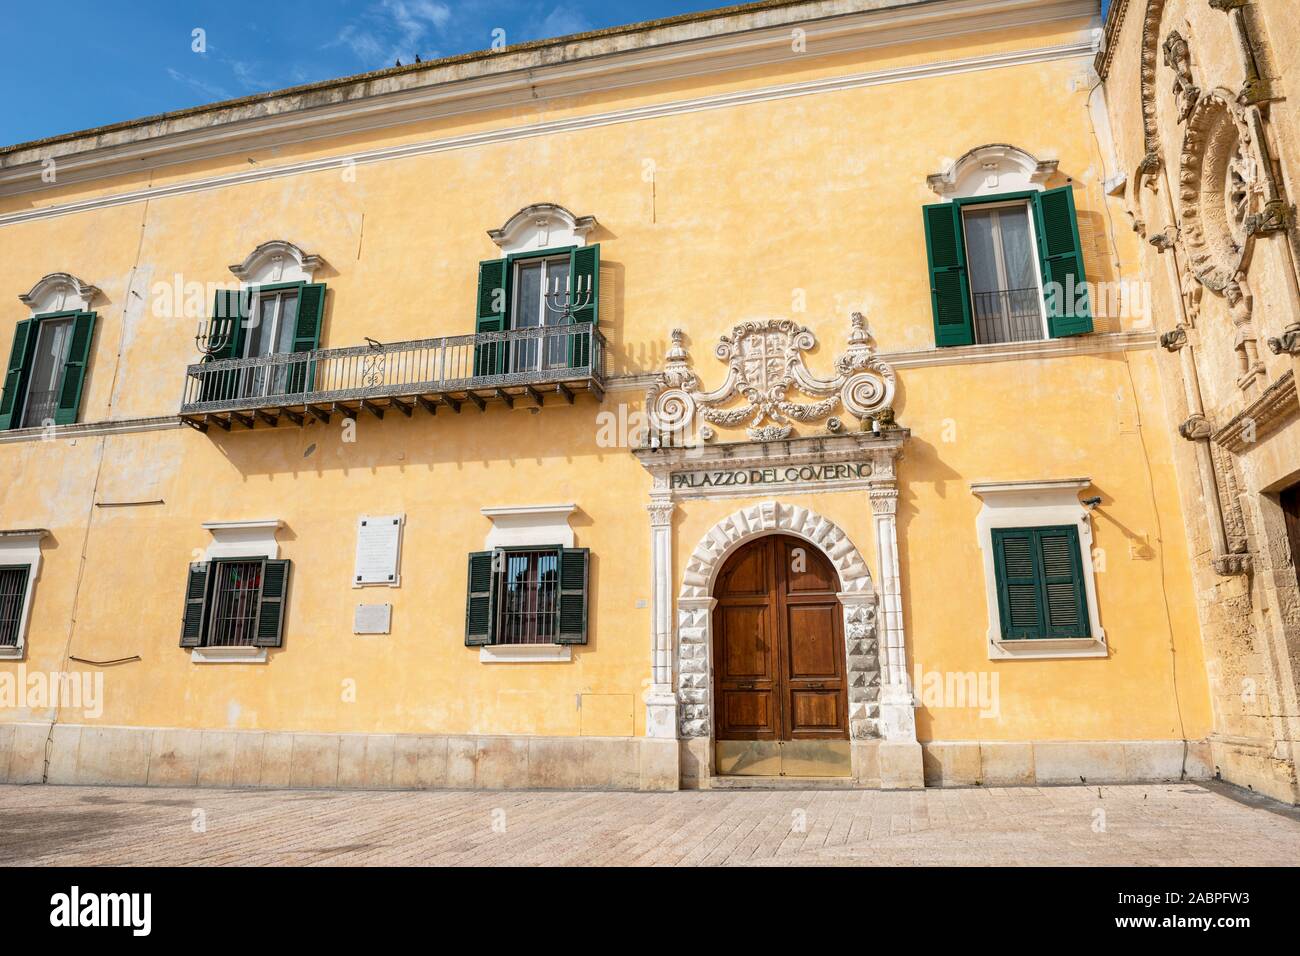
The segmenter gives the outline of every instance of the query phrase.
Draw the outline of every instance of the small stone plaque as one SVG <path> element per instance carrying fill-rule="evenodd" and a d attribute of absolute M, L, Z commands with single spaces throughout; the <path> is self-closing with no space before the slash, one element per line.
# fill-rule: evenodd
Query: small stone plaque
<path fill-rule="evenodd" d="M 354 616 L 354 634 L 361 635 L 385 635 L 390 633 L 392 605 L 388 604 L 366 605 L 356 605 Z"/>

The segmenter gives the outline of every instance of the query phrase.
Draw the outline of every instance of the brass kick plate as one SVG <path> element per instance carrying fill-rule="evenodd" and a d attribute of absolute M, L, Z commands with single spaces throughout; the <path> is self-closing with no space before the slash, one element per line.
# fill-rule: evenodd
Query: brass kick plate
<path fill-rule="evenodd" d="M 720 741 L 715 742 L 717 772 L 721 775 L 815 777 L 851 776 L 851 743 L 847 740 L 753 741 Z"/>

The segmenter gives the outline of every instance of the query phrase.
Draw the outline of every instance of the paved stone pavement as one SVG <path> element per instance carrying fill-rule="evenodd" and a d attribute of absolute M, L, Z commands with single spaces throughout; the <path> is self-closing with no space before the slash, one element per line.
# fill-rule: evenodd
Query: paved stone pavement
<path fill-rule="evenodd" d="M 930 790 L 919 792 L 837 791 L 691 791 L 678 793 L 433 791 L 427 792 L 286 791 L 36 786 L 0 786 L 0 865 L 122 865 L 555 864 L 598 865 L 861 865 L 1008 864 L 1073 865 L 1297 865 L 1300 861 L 1300 811 L 1226 787 L 1191 784 Z"/>

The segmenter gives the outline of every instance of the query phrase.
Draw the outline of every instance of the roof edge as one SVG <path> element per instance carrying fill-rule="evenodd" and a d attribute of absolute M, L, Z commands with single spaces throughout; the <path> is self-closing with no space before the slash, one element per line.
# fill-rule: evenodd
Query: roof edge
<path fill-rule="evenodd" d="M 10 164 L 4 160 L 16 154 L 86 140 L 99 140 L 116 133 L 173 120 L 237 110 L 251 106 L 349 86 L 363 86 L 378 80 L 406 77 L 419 77 L 456 67 L 496 59 L 509 62 L 533 54 L 535 62 L 508 67 L 500 72 L 557 62 L 540 55 L 546 51 L 639 34 L 648 35 L 686 25 L 740 18 L 751 21 L 762 18 L 756 15 L 784 10 L 800 13 L 783 19 L 789 23 L 851 13 L 942 3 L 943 0 L 764 0 L 757 1 L 511 45 L 499 50 L 477 50 L 415 64 L 397 66 L 184 108 L 4 146 L 0 146 L 0 167 Z M 719 36 L 777 23 L 742 22 L 704 35 Z M 568 50 L 560 61 L 572 61 L 619 51 Z M 628 46 L 623 50 L 640 49 L 687 39 L 697 39 L 701 37 L 665 37 L 660 40 Z M 430 85 L 448 81 L 434 79 Z M 417 82 L 406 87 L 424 85 Z"/>

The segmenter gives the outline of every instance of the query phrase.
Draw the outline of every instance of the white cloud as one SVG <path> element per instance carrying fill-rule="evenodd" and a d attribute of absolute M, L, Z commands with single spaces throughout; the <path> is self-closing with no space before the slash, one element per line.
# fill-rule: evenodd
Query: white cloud
<path fill-rule="evenodd" d="M 433 37 L 442 34 L 452 19 L 452 11 L 446 4 L 430 0 L 379 0 L 362 15 L 361 22 L 346 25 L 326 47 L 346 46 L 372 69 L 389 65 L 393 61 L 413 62 L 416 54 L 429 55 Z"/>
<path fill-rule="evenodd" d="M 585 32 L 592 29 L 590 22 L 580 11 L 562 6 L 557 6 L 538 24 L 535 31 L 539 39 L 556 37 Z"/>
<path fill-rule="evenodd" d="M 174 81 L 183 83 L 199 91 L 209 98 L 218 100 L 232 98 L 232 94 L 223 87 L 208 82 L 170 67 L 165 70 L 170 78 Z"/>

